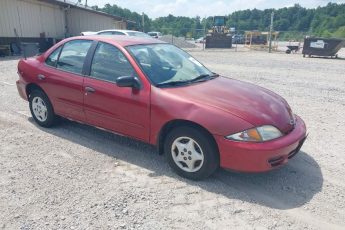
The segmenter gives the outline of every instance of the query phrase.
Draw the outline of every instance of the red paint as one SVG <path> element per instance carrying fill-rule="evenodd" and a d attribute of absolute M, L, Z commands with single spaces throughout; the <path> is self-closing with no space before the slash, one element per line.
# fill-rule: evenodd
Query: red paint
<path fill-rule="evenodd" d="M 221 167 L 242 171 L 256 172 L 269 170 L 273 168 L 267 161 L 272 158 L 282 157 L 281 165 L 286 163 L 288 154 L 296 148 L 301 140 L 306 136 L 306 128 L 304 123 L 298 116 L 295 127 L 290 124 L 291 114 L 289 106 L 285 100 L 273 92 L 255 85 L 228 78 L 221 77 L 208 81 L 181 87 L 169 88 L 159 88 L 152 86 L 139 67 L 124 47 L 130 45 L 156 43 L 162 43 L 158 40 L 155 40 L 122 36 L 115 37 L 87 36 L 66 39 L 54 46 L 41 56 L 20 61 L 18 65 L 19 77 L 17 85 L 20 96 L 27 100 L 26 89 L 27 85 L 31 83 L 37 84 L 45 91 L 52 103 L 56 114 L 139 139 L 155 145 L 160 132 L 163 126 L 170 121 L 177 120 L 193 121 L 208 130 L 213 136 L 220 152 Z M 131 63 L 142 84 L 142 89 L 122 88 L 115 84 L 61 71 L 45 65 L 45 60 L 51 52 L 64 43 L 74 39 L 83 39 L 103 41 L 112 44 L 121 50 Z M 283 137 L 263 143 L 253 143 L 237 142 L 226 139 L 225 136 L 261 125 L 273 125 L 284 133 Z M 84 87 L 91 87 L 95 89 L 95 93 L 87 93 Z M 41 81 L 36 78 L 39 73 L 46 76 L 45 80 Z"/>

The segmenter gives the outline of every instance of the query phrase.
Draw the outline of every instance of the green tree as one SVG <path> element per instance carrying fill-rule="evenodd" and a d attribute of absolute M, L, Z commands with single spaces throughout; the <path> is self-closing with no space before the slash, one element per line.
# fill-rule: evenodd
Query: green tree
<path fill-rule="evenodd" d="M 334 36 L 339 37 L 343 37 L 345 22 L 345 4 L 329 3 L 325 6 L 314 9 L 307 9 L 297 4 L 291 7 L 285 7 L 277 10 L 271 9 L 259 10 L 257 9 L 236 11 L 228 15 L 227 25 L 230 27 L 235 27 L 237 31 L 252 30 L 260 30 L 265 31 L 269 30 L 271 12 L 275 11 L 275 18 L 274 29 L 278 31 L 284 31 L 284 37 L 294 36 L 300 34 L 330 37 Z M 177 17 L 171 14 L 164 17 L 160 17 L 153 20 L 144 14 L 145 22 L 145 31 L 156 30 L 168 34 L 173 34 L 176 36 L 189 36 L 198 37 L 202 35 L 205 24 L 207 29 L 212 27 L 213 21 L 213 17 L 201 18 L 197 16 L 193 18 L 187 17 Z M 92 9 L 99 10 L 114 15 L 121 16 L 136 23 L 128 25 L 130 29 L 142 30 L 142 15 L 138 13 L 113 5 L 107 4 L 102 8 L 93 5 Z"/>

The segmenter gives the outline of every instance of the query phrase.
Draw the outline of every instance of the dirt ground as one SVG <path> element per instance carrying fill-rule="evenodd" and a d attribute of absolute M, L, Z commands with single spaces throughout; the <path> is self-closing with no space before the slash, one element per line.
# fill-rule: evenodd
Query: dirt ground
<path fill-rule="evenodd" d="M 51 129 L 39 128 L 32 120 L 27 103 L 19 97 L 15 84 L 17 78 L 16 69 L 17 60 L 0 58 L 0 229 L 207 229 L 345 229 L 345 146 L 344 142 L 345 124 L 345 59 L 304 58 L 299 54 L 294 54 L 254 52 L 240 52 L 213 50 L 205 52 L 198 50 L 190 53 L 213 71 L 234 78 L 254 83 L 272 90 L 286 98 L 295 112 L 305 120 L 308 128 L 309 136 L 300 153 L 284 167 L 271 172 L 260 174 L 245 174 L 219 170 L 215 175 L 204 181 L 194 182 L 179 177 L 170 170 L 163 157 L 158 155 L 152 146 L 70 121 L 61 121 L 59 125 Z"/>

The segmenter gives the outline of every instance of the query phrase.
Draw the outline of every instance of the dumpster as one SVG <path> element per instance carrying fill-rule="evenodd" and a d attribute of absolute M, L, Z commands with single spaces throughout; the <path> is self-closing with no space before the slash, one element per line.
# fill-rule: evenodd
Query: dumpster
<path fill-rule="evenodd" d="M 39 44 L 37 43 L 21 43 L 21 49 L 23 52 L 23 54 L 24 58 L 31 57 L 36 55 L 39 54 Z"/>
<path fill-rule="evenodd" d="M 316 56 L 333 57 L 337 58 L 338 57 L 337 53 L 345 44 L 345 40 L 332 38 L 305 38 L 304 43 L 303 49 L 302 53 L 304 58 L 307 54 L 310 58 L 312 56 Z"/>

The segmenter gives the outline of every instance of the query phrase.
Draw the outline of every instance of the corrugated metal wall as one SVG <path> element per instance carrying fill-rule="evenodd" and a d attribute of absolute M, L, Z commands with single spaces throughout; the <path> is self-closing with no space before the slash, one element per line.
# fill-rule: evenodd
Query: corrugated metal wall
<path fill-rule="evenodd" d="M 40 33 L 44 32 L 46 37 L 57 38 L 63 38 L 65 35 L 65 16 L 64 9 L 60 6 L 55 5 L 34 0 L 0 0 L 0 37 L 16 37 L 14 30 L 16 30 L 19 37 L 40 37 Z M 107 29 L 126 29 L 126 23 L 124 22 L 118 21 L 111 17 L 76 8 L 71 8 L 67 10 L 67 21 L 68 35 L 73 36 L 78 35 L 84 31 L 97 31 Z"/>
<path fill-rule="evenodd" d="M 16 36 L 14 31 L 15 29 L 20 37 L 39 37 L 41 32 L 45 32 L 47 38 L 48 37 L 60 38 L 64 37 L 64 13 L 62 9 L 58 6 L 44 3 L 36 1 L 26 0 L 0 0 L 0 37 L 14 37 Z"/>
<path fill-rule="evenodd" d="M 113 18 L 98 14 L 89 12 L 81 9 L 76 8 L 72 8 L 67 11 L 67 13 L 68 33 L 73 36 L 78 35 L 82 32 L 85 31 L 96 31 L 108 29 L 120 29 L 125 28 L 125 23 L 123 22 L 115 21 Z"/>

